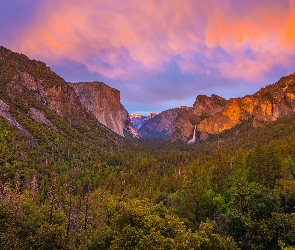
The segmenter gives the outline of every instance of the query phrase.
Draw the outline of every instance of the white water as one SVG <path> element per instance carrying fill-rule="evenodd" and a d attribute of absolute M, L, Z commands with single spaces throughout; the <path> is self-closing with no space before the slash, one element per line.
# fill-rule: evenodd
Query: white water
<path fill-rule="evenodd" d="M 194 127 L 193 138 L 187 142 L 189 143 L 187 144 L 191 144 L 195 143 L 196 139 L 196 124 Z"/>

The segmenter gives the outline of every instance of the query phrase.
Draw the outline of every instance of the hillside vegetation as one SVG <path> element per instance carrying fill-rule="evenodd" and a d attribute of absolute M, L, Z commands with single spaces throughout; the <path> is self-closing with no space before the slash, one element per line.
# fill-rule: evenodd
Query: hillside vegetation
<path fill-rule="evenodd" d="M 281 249 L 288 246 L 294 246 L 295 174 L 295 117 L 289 117 L 278 121 L 260 129 L 247 128 L 247 124 L 240 128 L 240 132 L 230 131 L 219 136 L 219 143 L 213 139 L 194 145 L 155 140 L 125 142 L 128 148 L 106 152 L 99 149 L 95 143 L 84 142 L 72 137 L 66 137 L 44 126 L 39 126 L 32 130 L 38 139 L 38 143 L 33 143 L 3 119 L 0 119 L 1 163 L 0 215 L 1 221 L 1 249 L 68 249 L 152 249 L 161 246 L 165 249 L 252 249 Z"/>

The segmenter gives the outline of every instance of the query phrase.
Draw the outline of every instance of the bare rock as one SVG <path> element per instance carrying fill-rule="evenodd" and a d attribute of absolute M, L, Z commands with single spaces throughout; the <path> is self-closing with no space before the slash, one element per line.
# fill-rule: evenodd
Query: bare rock
<path fill-rule="evenodd" d="M 130 120 L 128 112 L 120 102 L 120 92 L 116 89 L 112 88 L 105 84 L 101 82 L 83 82 L 81 83 L 68 83 L 75 91 L 78 98 L 83 105 L 95 116 L 97 120 L 111 130 L 118 134 L 122 136 L 128 134 L 133 137 L 141 137 L 137 130 L 132 124 Z"/>

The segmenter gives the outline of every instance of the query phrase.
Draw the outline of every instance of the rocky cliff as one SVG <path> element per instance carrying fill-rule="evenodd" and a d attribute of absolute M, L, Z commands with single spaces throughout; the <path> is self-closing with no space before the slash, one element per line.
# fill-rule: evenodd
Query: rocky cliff
<path fill-rule="evenodd" d="M 112 88 L 105 84 L 101 82 L 84 82 L 82 83 L 68 83 L 75 91 L 81 103 L 95 116 L 98 121 L 119 135 L 124 136 L 130 135 L 130 136 L 139 138 L 141 136 L 131 123 L 128 112 L 120 102 L 120 92 L 116 89 Z"/>
<path fill-rule="evenodd" d="M 227 101 L 223 98 L 216 95 L 212 95 L 210 97 L 203 95 L 199 95 L 193 105 L 193 107 L 185 109 L 181 109 L 173 123 L 171 135 L 171 141 L 175 141 L 179 140 L 186 141 L 193 137 L 194 131 L 193 131 L 196 124 L 198 124 L 203 120 L 208 117 L 210 117 L 216 113 L 221 111 L 226 105 Z M 197 132 L 197 138 L 200 138 L 201 134 Z"/>
<path fill-rule="evenodd" d="M 198 97 L 193 107 L 189 111 L 179 113 L 175 120 L 171 139 L 172 141 L 179 140 L 187 141 L 192 136 L 195 124 L 199 138 L 205 138 L 209 134 L 216 134 L 232 128 L 246 120 L 253 120 L 253 127 L 259 127 L 276 120 L 280 117 L 291 115 L 295 110 L 295 74 L 290 74 L 290 75 L 283 77 L 276 83 L 261 89 L 253 95 L 248 95 L 241 98 L 232 98 L 227 101 L 223 99 L 218 98 L 222 102 L 208 101 L 213 98 L 201 96 Z"/>
<path fill-rule="evenodd" d="M 170 109 L 162 112 L 145 122 L 139 129 L 139 131 L 144 138 L 156 138 L 169 139 L 171 135 L 172 126 L 175 119 L 177 115 L 180 110 L 179 108 L 174 108 L 176 109 Z"/>

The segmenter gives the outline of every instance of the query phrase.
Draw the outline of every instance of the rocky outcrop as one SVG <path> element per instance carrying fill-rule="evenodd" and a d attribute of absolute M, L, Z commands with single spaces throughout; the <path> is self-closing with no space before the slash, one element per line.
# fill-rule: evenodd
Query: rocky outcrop
<path fill-rule="evenodd" d="M 74 89 L 67 84 L 64 80 L 53 72 L 43 63 L 30 60 L 26 57 L 27 65 L 29 65 L 29 69 L 23 68 L 22 64 L 20 65 L 15 65 L 14 72 L 10 82 L 5 86 L 6 97 L 10 99 L 13 102 L 17 102 L 22 101 L 27 108 L 31 108 L 30 99 L 34 98 L 53 111 L 59 116 L 66 119 L 72 125 L 83 124 L 83 119 L 87 118 L 91 119 L 90 114 L 77 98 Z"/>
<path fill-rule="evenodd" d="M 222 110 L 226 105 L 227 101 L 223 98 L 216 95 L 212 95 L 210 97 L 203 95 L 199 95 L 194 103 L 192 108 L 181 109 L 174 121 L 172 129 L 171 138 L 172 141 L 176 141 L 179 140 L 184 141 L 188 141 L 193 138 L 194 132 L 194 127 L 207 117 L 210 117 L 215 114 Z M 195 138 L 204 138 L 205 134 L 200 134 L 198 130 Z"/>
<path fill-rule="evenodd" d="M 37 109 L 32 107 L 32 108 L 29 109 L 29 114 L 31 117 L 31 118 L 40 123 L 42 123 L 46 125 L 46 126 L 55 130 L 56 131 L 58 130 L 56 126 L 48 119 L 47 119 L 45 115 L 42 111 L 38 110 Z"/>
<path fill-rule="evenodd" d="M 10 107 L 5 102 L 0 99 L 0 115 L 13 126 L 17 128 L 17 129 L 31 140 L 31 141 L 36 142 L 37 142 L 37 139 L 25 128 L 13 117 L 9 111 Z"/>
<path fill-rule="evenodd" d="M 295 110 L 295 74 L 290 74 L 290 75 L 283 77 L 276 83 L 261 89 L 253 95 L 248 95 L 241 98 L 232 98 L 227 101 L 223 101 L 218 104 L 213 102 L 211 103 L 208 97 L 198 96 L 193 108 L 185 112 L 179 114 L 175 121 L 173 128 L 172 141 L 179 140 L 187 141 L 192 136 L 194 125 L 196 125 L 197 133 L 201 139 L 206 137 L 209 134 L 217 134 L 232 128 L 246 120 L 253 119 L 253 127 L 260 127 L 276 120 L 280 117 L 287 116 L 293 114 Z"/>
<path fill-rule="evenodd" d="M 126 119 L 124 124 L 123 133 L 125 137 L 142 138 L 141 134 L 139 132 L 134 126 L 130 119 Z"/>
<path fill-rule="evenodd" d="M 112 88 L 105 84 L 101 82 L 84 82 L 80 83 L 68 83 L 75 91 L 80 102 L 95 116 L 98 121 L 116 133 L 122 136 L 127 135 L 134 137 L 140 137 L 140 135 L 136 129 L 133 126 L 130 120 L 129 115 L 127 111 L 123 106 L 120 101 L 120 92 L 116 89 Z"/>
<path fill-rule="evenodd" d="M 139 128 L 139 131 L 144 138 L 156 138 L 169 139 L 171 135 L 172 126 L 174 121 L 180 110 L 179 108 L 174 108 L 176 109 L 171 109 L 164 111 L 150 119 Z"/>

